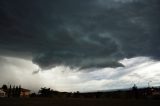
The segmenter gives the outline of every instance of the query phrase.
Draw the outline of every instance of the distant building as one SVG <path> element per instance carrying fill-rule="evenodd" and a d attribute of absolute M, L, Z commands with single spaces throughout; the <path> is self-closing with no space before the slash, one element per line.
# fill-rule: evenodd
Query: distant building
<path fill-rule="evenodd" d="M 22 88 L 21 87 L 20 97 L 29 97 L 30 94 L 30 90 Z"/>
<path fill-rule="evenodd" d="M 6 92 L 4 92 L 1 88 L 0 90 L 0 97 L 6 97 Z"/>

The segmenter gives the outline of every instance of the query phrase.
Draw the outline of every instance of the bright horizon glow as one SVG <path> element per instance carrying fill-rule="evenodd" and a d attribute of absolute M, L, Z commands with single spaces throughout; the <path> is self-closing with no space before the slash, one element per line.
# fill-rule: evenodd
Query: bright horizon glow
<path fill-rule="evenodd" d="M 9 57 L 5 57 L 1 56 L 1 61 L 2 59 L 4 64 L 1 64 L 2 69 L 2 75 L 1 73 L 0 78 L 1 82 L 0 85 L 4 84 L 21 85 L 27 88 L 32 90 L 32 92 L 36 92 L 42 87 L 49 87 L 55 90 L 62 91 L 74 92 L 75 91 L 85 92 L 90 91 L 109 90 L 113 89 L 130 88 L 132 87 L 134 83 L 139 87 L 147 87 L 149 81 L 153 81 L 149 84 L 152 86 L 159 86 L 160 84 L 160 70 L 159 72 L 160 62 L 158 61 L 153 61 L 152 59 L 145 57 L 139 57 L 128 59 L 119 60 L 121 61 L 119 62 L 125 65 L 125 67 L 112 68 L 108 68 L 100 69 L 92 71 L 83 70 L 79 71 L 78 69 L 72 69 L 68 67 L 62 66 L 58 66 L 49 70 L 40 71 L 36 74 L 32 74 L 34 70 L 38 69 L 37 65 L 33 64 L 31 60 L 27 60 L 16 58 Z"/>

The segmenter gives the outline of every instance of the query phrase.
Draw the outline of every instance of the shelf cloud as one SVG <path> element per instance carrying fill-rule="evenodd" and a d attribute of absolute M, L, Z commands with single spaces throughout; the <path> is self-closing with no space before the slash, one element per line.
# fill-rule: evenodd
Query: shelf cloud
<path fill-rule="evenodd" d="M 48 69 L 57 66 L 62 65 L 80 69 L 93 68 L 118 67 L 124 66 L 118 61 L 126 58 L 130 58 L 139 56 L 143 56 L 152 58 L 159 61 L 160 53 L 160 29 L 160 13 L 159 15 L 160 1 L 158 0 L 44 0 L 0 0 L 0 55 L 11 56 L 15 57 L 26 58 L 31 57 L 33 62 L 38 65 L 43 69 Z"/>

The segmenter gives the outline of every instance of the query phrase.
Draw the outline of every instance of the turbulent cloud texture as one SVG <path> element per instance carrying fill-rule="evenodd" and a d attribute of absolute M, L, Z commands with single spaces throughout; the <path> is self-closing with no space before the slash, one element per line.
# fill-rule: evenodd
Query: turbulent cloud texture
<path fill-rule="evenodd" d="M 123 65 L 117 61 L 126 57 L 145 56 L 151 57 L 155 59 L 159 59 L 160 55 L 160 44 L 159 39 L 160 29 L 160 16 L 159 12 L 160 0 L 0 0 L 0 47 L 1 55 L 24 57 L 30 56 L 33 58 L 33 62 L 37 64 L 42 68 L 49 68 L 54 67 L 59 65 L 63 65 L 73 67 L 78 67 L 82 69 L 87 68 L 117 67 Z"/>

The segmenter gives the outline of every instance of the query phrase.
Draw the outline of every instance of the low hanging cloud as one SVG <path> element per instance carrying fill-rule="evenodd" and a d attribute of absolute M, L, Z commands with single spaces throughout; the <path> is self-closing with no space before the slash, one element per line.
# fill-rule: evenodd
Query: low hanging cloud
<path fill-rule="evenodd" d="M 159 59 L 160 47 L 159 37 L 160 31 L 159 10 L 160 4 L 159 0 L 90 0 L 44 0 L 1 0 L 0 3 L 0 51 L 1 55 L 14 56 L 24 58 L 32 57 L 34 63 L 39 65 L 43 69 L 49 68 L 57 66 L 62 65 L 73 67 L 79 67 L 80 69 L 89 68 L 93 68 L 116 67 L 123 66 L 118 61 L 126 57 L 129 58 L 139 56 L 144 56 L 151 57 L 155 59 Z"/>

